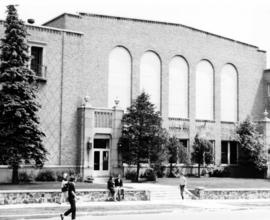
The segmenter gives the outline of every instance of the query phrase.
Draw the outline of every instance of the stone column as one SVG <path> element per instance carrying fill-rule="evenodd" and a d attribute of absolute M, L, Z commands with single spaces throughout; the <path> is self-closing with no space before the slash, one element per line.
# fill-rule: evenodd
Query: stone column
<path fill-rule="evenodd" d="M 81 152 L 80 157 L 80 167 L 81 167 L 80 171 L 83 178 L 84 178 L 91 175 L 92 173 L 93 167 L 91 162 L 92 154 L 93 143 L 94 127 L 94 110 L 91 106 L 89 102 L 87 97 L 85 97 L 82 105 L 78 108 L 79 114 L 80 125 L 79 127 L 80 131 L 79 132 L 79 136 L 78 140 L 79 144 L 79 148 Z"/>
<path fill-rule="evenodd" d="M 122 165 L 121 156 L 119 155 L 118 148 L 118 143 L 119 139 L 121 136 L 122 126 L 122 122 L 121 122 L 124 112 L 121 108 L 120 110 L 117 106 L 119 105 L 117 105 L 113 108 L 112 127 L 112 140 L 110 154 L 110 160 L 111 174 L 122 174 Z"/>

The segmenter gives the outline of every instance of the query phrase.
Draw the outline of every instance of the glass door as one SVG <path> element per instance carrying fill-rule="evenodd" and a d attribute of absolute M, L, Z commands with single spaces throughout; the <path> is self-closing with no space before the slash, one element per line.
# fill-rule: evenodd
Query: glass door
<path fill-rule="evenodd" d="M 93 163 L 94 176 L 100 177 L 104 177 L 109 175 L 109 161 L 110 156 L 109 145 L 109 139 L 95 139 L 94 142 L 94 149 L 93 153 L 94 153 Z"/>

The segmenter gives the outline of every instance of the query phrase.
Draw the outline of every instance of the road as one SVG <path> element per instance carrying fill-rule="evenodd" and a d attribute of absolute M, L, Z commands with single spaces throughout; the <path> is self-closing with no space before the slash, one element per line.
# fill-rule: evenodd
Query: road
<path fill-rule="evenodd" d="M 248 220 L 252 220 L 256 219 L 263 220 L 269 220 L 270 216 L 270 210 L 249 210 L 227 211 L 222 211 L 205 211 L 197 212 L 183 211 L 185 212 L 180 211 L 176 211 L 161 213 L 136 214 L 128 215 L 124 214 L 120 215 L 114 215 L 106 216 L 108 215 L 98 216 L 94 216 L 90 215 L 82 216 L 78 217 L 77 220 L 109 220 L 107 219 L 114 220 L 147 220 L 151 219 L 158 220 L 162 220 L 166 219 L 173 220 L 202 220 L 239 220 L 243 219 Z M 61 217 L 56 217 L 54 218 L 50 218 L 47 220 L 59 220 Z M 70 219 L 70 217 L 66 217 L 65 219 Z M 44 218 L 40 219 L 35 220 L 44 220 Z"/>
<path fill-rule="evenodd" d="M 172 203 L 171 201 L 149 202 L 134 202 L 112 203 L 92 203 L 80 204 L 78 211 L 77 220 L 140 220 L 147 220 L 151 219 L 160 220 L 168 219 L 173 220 L 196 220 L 202 219 L 213 220 L 252 220 L 256 219 L 265 220 L 270 220 L 270 200 L 188 200 L 184 201 L 177 201 Z M 68 208 L 68 206 L 62 207 L 45 207 L 41 204 L 32 209 L 27 205 L 23 205 L 19 208 L 15 208 L 11 206 L 4 208 L 3 205 L 0 209 L 0 220 L 51 220 L 60 220 L 59 214 Z M 64 219 L 71 219 L 69 216 Z"/>

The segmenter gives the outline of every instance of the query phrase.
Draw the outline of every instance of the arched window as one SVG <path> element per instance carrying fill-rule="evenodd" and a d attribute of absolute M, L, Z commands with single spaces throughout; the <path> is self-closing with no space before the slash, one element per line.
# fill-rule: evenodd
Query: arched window
<path fill-rule="evenodd" d="M 120 102 L 119 101 L 119 106 L 124 109 L 125 109 L 130 106 L 131 102 L 131 57 L 129 53 L 125 48 L 121 47 L 116 47 L 110 52 L 109 59 L 109 65 L 108 88 L 108 107 L 110 108 L 116 105 L 115 104 L 114 102 L 116 98 L 118 98 Z"/>
<path fill-rule="evenodd" d="M 214 98 L 213 92 L 214 86 L 214 71 L 212 66 L 208 61 L 204 60 L 201 60 L 197 66 L 196 73 L 196 119 L 209 120 L 213 120 Z"/>
<path fill-rule="evenodd" d="M 186 118 L 188 118 L 188 65 L 185 59 L 180 56 L 175 56 L 171 61 L 169 65 L 169 117 Z"/>
<path fill-rule="evenodd" d="M 144 91 L 148 94 L 150 95 L 150 101 L 156 106 L 156 110 L 160 110 L 160 87 L 161 67 L 161 63 L 159 57 L 154 52 L 148 51 L 143 54 L 143 55 L 141 59 L 140 68 L 140 88 L 141 92 Z"/>
<path fill-rule="evenodd" d="M 237 105 L 237 97 L 238 91 L 237 86 L 238 82 L 237 77 L 237 71 L 234 67 L 234 66 L 230 64 L 226 64 L 222 69 L 221 74 L 221 121 L 229 121 L 233 122 L 237 121 L 237 110 L 238 112 Z"/>

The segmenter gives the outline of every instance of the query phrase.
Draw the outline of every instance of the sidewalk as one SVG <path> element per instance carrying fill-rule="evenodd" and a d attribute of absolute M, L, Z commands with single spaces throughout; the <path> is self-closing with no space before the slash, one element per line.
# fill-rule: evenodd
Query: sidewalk
<path fill-rule="evenodd" d="M 176 211 L 187 212 L 216 211 L 226 211 L 249 210 L 254 209 L 254 210 L 270 208 L 270 200 L 180 200 L 178 201 L 162 200 L 160 201 L 132 201 L 110 202 L 88 202 L 90 203 L 77 202 L 77 215 L 80 216 L 92 215 L 90 216 L 113 215 L 142 214 L 145 213 L 163 213 Z M 59 214 L 63 212 L 70 206 L 68 204 L 62 205 L 49 203 L 47 204 L 41 204 L 7 205 L 0 206 L 0 219 L 3 220 L 13 219 L 46 218 L 59 219 Z"/>

